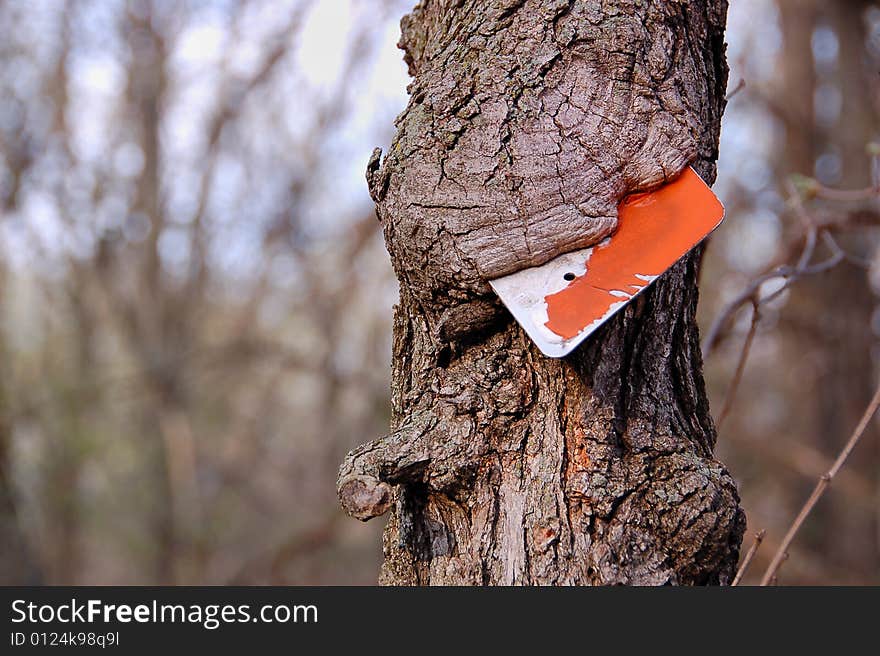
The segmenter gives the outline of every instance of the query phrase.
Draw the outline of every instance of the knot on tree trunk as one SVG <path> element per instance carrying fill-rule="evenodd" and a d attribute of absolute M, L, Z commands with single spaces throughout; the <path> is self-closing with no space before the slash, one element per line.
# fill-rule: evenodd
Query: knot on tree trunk
<path fill-rule="evenodd" d="M 352 517 L 364 521 L 383 515 L 390 508 L 392 501 L 392 490 L 389 485 L 372 476 L 351 474 L 339 477 L 337 485 L 338 494 L 342 508 Z"/>
<path fill-rule="evenodd" d="M 406 482 L 413 482 L 423 477 L 430 460 L 427 427 L 411 423 L 387 436 L 363 445 L 349 453 L 341 466 L 337 482 L 337 492 L 343 509 L 352 517 L 365 521 L 384 514 L 390 507 L 392 501 L 391 486 Z"/>
<path fill-rule="evenodd" d="M 362 521 L 367 521 L 388 511 L 392 503 L 392 486 L 411 484 L 423 484 L 426 490 L 449 493 L 460 491 L 468 478 L 467 472 L 472 454 L 453 445 L 453 439 L 444 439 L 444 435 L 438 431 L 439 422 L 428 413 L 418 413 L 402 427 L 386 436 L 357 448 L 347 455 L 341 466 L 337 482 L 337 492 L 341 505 L 347 514 Z M 459 441 L 457 446 L 461 447 L 463 443 Z"/>

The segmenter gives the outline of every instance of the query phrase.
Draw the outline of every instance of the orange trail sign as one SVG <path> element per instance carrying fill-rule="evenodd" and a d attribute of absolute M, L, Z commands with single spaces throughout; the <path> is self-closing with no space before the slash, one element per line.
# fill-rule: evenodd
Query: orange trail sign
<path fill-rule="evenodd" d="M 546 356 L 563 357 L 572 351 L 594 331 L 713 231 L 723 219 L 724 210 L 719 200 L 693 169 L 687 168 L 678 178 L 653 192 L 631 195 L 623 200 L 618 209 L 618 227 L 610 237 L 595 246 L 562 255 L 547 263 L 489 281 L 491 286 L 526 332 Z"/>

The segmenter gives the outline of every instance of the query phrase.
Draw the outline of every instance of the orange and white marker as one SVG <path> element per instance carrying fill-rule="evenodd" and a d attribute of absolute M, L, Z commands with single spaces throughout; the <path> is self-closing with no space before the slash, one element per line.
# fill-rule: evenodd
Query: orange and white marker
<path fill-rule="evenodd" d="M 722 221 L 725 212 L 719 200 L 693 169 L 687 168 L 678 178 L 655 191 L 626 197 L 618 209 L 618 227 L 610 237 L 593 247 L 565 254 L 541 266 L 527 269 L 489 281 L 495 292 L 543 353 L 551 357 L 563 357 L 572 351 L 594 331 L 713 231 Z"/>

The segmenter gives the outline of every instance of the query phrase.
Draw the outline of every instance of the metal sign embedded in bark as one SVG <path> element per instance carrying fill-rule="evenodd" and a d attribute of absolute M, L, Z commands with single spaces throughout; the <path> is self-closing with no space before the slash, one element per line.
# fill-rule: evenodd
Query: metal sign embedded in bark
<path fill-rule="evenodd" d="M 618 230 L 596 246 L 564 254 L 545 264 L 491 280 L 490 284 L 512 314 L 544 354 L 551 357 L 563 357 L 572 351 L 594 331 L 713 231 L 723 219 L 724 210 L 719 200 L 693 169 L 687 168 L 678 178 L 655 191 L 627 197 L 618 207 Z"/>

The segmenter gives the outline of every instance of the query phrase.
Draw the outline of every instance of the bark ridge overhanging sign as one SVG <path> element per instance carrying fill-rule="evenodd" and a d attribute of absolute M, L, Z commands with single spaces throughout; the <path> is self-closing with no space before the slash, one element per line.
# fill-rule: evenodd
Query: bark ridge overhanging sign
<path fill-rule="evenodd" d="M 687 168 L 675 180 L 652 192 L 629 196 L 622 201 L 618 209 L 618 227 L 612 235 L 593 247 L 564 254 L 541 266 L 530 268 L 489 281 L 491 286 L 544 355 L 560 358 L 570 353 L 594 331 L 713 231 L 724 218 L 724 208 L 716 196 L 692 168 Z"/>

